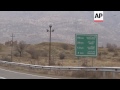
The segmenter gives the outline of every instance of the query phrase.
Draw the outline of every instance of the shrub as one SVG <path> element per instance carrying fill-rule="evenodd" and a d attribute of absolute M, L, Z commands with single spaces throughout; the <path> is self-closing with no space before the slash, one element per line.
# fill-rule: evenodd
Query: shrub
<path fill-rule="evenodd" d="M 105 47 L 107 47 L 109 52 L 113 52 L 116 51 L 117 47 L 117 46 L 118 45 L 114 44 L 107 43 L 107 46 Z"/>
<path fill-rule="evenodd" d="M 64 50 L 68 50 L 68 45 L 67 44 L 63 44 L 61 45 Z"/>
<path fill-rule="evenodd" d="M 107 55 L 109 53 L 105 51 L 106 52 L 102 52 L 103 55 Z"/>
<path fill-rule="evenodd" d="M 102 56 L 102 52 L 100 52 L 99 51 L 98 56 Z"/>
<path fill-rule="evenodd" d="M 39 51 L 40 55 L 40 56 L 45 57 L 49 56 L 48 55 L 47 51 L 43 50 L 41 50 Z"/>
<path fill-rule="evenodd" d="M 2 56 L 2 60 L 5 61 L 11 62 L 11 59 L 7 56 Z"/>
<path fill-rule="evenodd" d="M 15 55 L 13 56 L 19 57 L 19 53 L 17 52 L 13 54 Z"/>
<path fill-rule="evenodd" d="M 120 62 L 120 58 L 118 58 L 117 61 Z"/>
<path fill-rule="evenodd" d="M 81 66 L 87 67 L 88 65 L 87 60 L 84 60 L 84 61 Z"/>
<path fill-rule="evenodd" d="M 60 59 L 64 59 L 65 58 L 65 54 L 64 53 L 60 53 L 59 56 Z"/>
<path fill-rule="evenodd" d="M 21 58 L 23 55 L 24 50 L 25 51 L 27 45 L 26 44 L 24 41 L 20 41 L 19 44 L 16 45 L 16 50 L 19 54 Z"/>
<path fill-rule="evenodd" d="M 114 47 L 109 47 L 111 48 L 108 48 L 109 53 L 110 52 L 114 52 L 115 51 Z"/>
<path fill-rule="evenodd" d="M 59 61 L 57 64 L 58 66 L 62 66 L 62 65 Z"/>
<path fill-rule="evenodd" d="M 31 54 L 31 58 L 34 59 L 38 59 L 39 57 L 39 53 L 36 51 L 35 51 Z"/>
<path fill-rule="evenodd" d="M 109 48 L 112 46 L 110 43 L 107 43 L 106 47 Z"/>
<path fill-rule="evenodd" d="M 113 58 L 115 56 L 118 56 L 118 52 L 116 52 L 118 51 L 114 52 Z"/>
<path fill-rule="evenodd" d="M 2 46 L 0 44 L 0 51 L 2 51 Z"/>
<path fill-rule="evenodd" d="M 97 59 L 101 60 L 102 58 L 102 52 L 98 52 L 98 54 Z"/>
<path fill-rule="evenodd" d="M 55 61 L 53 60 L 51 60 L 50 63 L 51 66 L 55 65 Z"/>
<path fill-rule="evenodd" d="M 31 48 L 28 50 L 27 51 L 31 56 L 32 59 L 38 59 L 39 57 L 39 51 L 34 49 L 35 48 Z"/>

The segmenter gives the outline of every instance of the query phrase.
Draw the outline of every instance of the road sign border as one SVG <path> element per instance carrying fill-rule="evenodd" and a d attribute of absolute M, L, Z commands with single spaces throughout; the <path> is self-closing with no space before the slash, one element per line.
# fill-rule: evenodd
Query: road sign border
<path fill-rule="evenodd" d="M 98 53 L 98 34 L 75 34 L 75 56 L 84 57 L 97 57 Z M 85 35 L 93 36 L 93 35 L 97 37 L 96 40 L 96 54 L 94 55 L 76 55 L 76 43 L 77 41 L 76 36 L 78 35 L 87 36 Z"/>

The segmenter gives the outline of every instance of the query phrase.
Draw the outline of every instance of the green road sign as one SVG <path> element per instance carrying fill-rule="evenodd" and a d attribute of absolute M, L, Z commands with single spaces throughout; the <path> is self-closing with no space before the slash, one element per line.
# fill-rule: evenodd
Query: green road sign
<path fill-rule="evenodd" d="M 98 34 L 75 34 L 75 55 L 78 56 L 97 56 L 98 42 Z"/>

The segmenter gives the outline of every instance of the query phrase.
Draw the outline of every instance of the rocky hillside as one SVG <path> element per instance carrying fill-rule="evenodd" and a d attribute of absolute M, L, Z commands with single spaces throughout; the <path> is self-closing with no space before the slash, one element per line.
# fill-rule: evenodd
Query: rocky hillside
<path fill-rule="evenodd" d="M 0 11 L 0 42 L 3 43 L 6 41 L 11 40 L 11 37 L 10 37 L 13 32 L 15 36 L 14 39 L 15 40 L 19 40 L 17 41 L 23 40 L 27 42 L 28 43 L 36 43 L 45 42 L 49 41 L 49 33 L 45 31 L 47 30 L 45 29 L 49 29 L 49 24 L 51 24 L 53 25 L 52 29 L 56 30 L 52 33 L 52 41 L 57 42 L 64 42 L 74 44 L 75 37 L 75 33 L 86 34 L 98 34 L 99 39 L 98 44 L 99 42 L 99 46 L 104 45 L 106 45 L 107 42 L 111 43 L 120 44 L 120 39 L 119 41 L 120 35 L 120 25 L 119 21 L 120 21 L 119 15 L 120 17 L 120 12 L 118 11 L 104 11 L 104 22 L 100 23 L 97 23 L 93 21 L 93 11 Z"/>

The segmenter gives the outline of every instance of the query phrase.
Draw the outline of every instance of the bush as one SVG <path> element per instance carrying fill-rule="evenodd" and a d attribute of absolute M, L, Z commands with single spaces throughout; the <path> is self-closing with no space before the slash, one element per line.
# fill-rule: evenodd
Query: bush
<path fill-rule="evenodd" d="M 84 61 L 81 66 L 87 67 L 88 66 L 88 62 L 87 59 L 84 59 Z"/>
<path fill-rule="evenodd" d="M 38 59 L 39 57 L 39 53 L 36 51 L 35 51 L 31 54 L 31 58 L 34 59 Z"/>
<path fill-rule="evenodd" d="M 112 46 L 110 43 L 107 43 L 106 47 L 109 48 Z"/>
<path fill-rule="evenodd" d="M 58 66 L 62 66 L 62 65 L 59 61 L 57 64 Z"/>
<path fill-rule="evenodd" d="M 102 56 L 102 52 L 99 52 L 98 55 L 99 56 L 101 57 Z"/>
<path fill-rule="evenodd" d="M 114 44 L 107 43 L 107 46 L 105 47 L 107 47 L 109 52 L 113 52 L 116 51 L 117 47 L 117 46 L 118 45 Z"/>
<path fill-rule="evenodd" d="M 19 53 L 17 52 L 13 54 L 15 55 L 13 56 L 19 57 Z"/>
<path fill-rule="evenodd" d="M 51 66 L 55 65 L 55 61 L 53 60 L 51 60 L 50 63 Z"/>
<path fill-rule="evenodd" d="M 60 53 L 59 56 L 60 59 L 64 59 L 65 58 L 65 54 L 64 53 Z"/>
<path fill-rule="evenodd" d="M 109 53 L 110 52 L 114 52 L 115 51 L 114 47 L 109 47 L 111 48 L 108 48 Z"/>
<path fill-rule="evenodd" d="M 120 62 L 120 58 L 118 58 L 117 61 Z"/>
<path fill-rule="evenodd" d="M 47 51 L 43 50 L 37 50 L 33 48 L 30 48 L 30 49 L 25 52 L 28 52 L 30 54 L 32 59 L 38 59 L 39 57 L 40 56 L 45 57 L 49 56 L 48 55 Z"/>
<path fill-rule="evenodd" d="M 97 59 L 101 60 L 102 58 L 102 53 L 100 52 L 99 51 Z"/>
<path fill-rule="evenodd" d="M 2 60 L 5 61 L 11 62 L 11 59 L 7 56 L 2 56 Z"/>
<path fill-rule="evenodd" d="M 113 58 L 114 56 L 118 56 L 118 52 L 114 52 Z"/>
<path fill-rule="evenodd" d="M 103 55 L 107 55 L 109 53 L 107 52 L 102 52 Z"/>
<path fill-rule="evenodd" d="M 45 57 L 49 56 L 48 55 L 47 51 L 43 50 L 41 50 L 39 51 L 40 55 L 40 56 Z"/>
<path fill-rule="evenodd" d="M 66 44 L 62 44 L 62 48 L 65 50 L 68 50 L 68 45 Z"/>
<path fill-rule="evenodd" d="M 31 48 L 28 50 L 27 51 L 31 56 L 32 59 L 38 59 L 39 57 L 39 51 L 34 49 L 35 48 Z"/>
<path fill-rule="evenodd" d="M 27 45 L 26 44 L 24 41 L 20 41 L 19 44 L 16 45 L 16 50 L 19 54 L 21 58 L 23 55 L 24 50 L 25 51 Z"/>
<path fill-rule="evenodd" d="M 2 46 L 0 44 L 0 51 L 2 51 Z"/>

